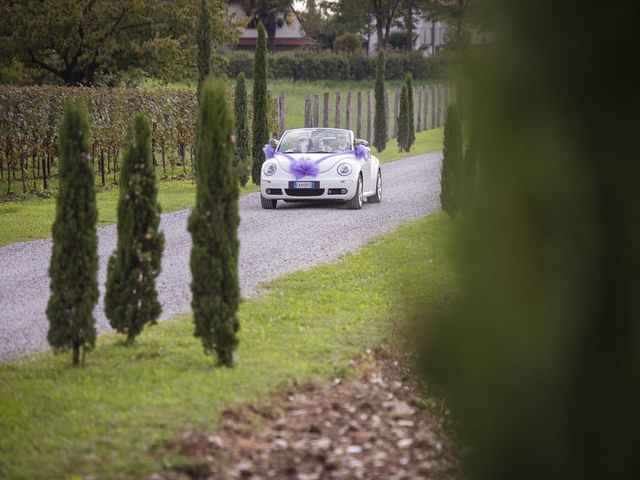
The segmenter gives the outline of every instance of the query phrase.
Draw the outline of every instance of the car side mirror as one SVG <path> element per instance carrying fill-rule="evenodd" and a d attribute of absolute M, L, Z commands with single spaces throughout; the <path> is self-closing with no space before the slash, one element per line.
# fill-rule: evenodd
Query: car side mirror
<path fill-rule="evenodd" d="M 365 147 L 369 147 L 369 143 L 366 140 L 362 139 L 355 139 L 355 146 L 361 145 Z"/>

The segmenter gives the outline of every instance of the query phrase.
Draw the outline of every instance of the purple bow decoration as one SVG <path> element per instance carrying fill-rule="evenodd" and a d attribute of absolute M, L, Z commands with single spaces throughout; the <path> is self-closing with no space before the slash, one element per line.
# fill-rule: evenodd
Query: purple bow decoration
<path fill-rule="evenodd" d="M 293 159 L 295 158 L 290 159 L 290 168 L 296 179 L 297 180 L 305 176 L 310 176 L 312 177 L 317 175 L 319 171 L 318 165 L 309 158 L 308 157 L 304 157 L 299 160 Z"/>
<path fill-rule="evenodd" d="M 263 149 L 263 150 L 265 154 L 265 158 L 268 159 L 274 158 L 275 154 L 275 150 L 271 144 L 266 144 Z"/>
<path fill-rule="evenodd" d="M 362 145 L 357 145 L 355 149 L 355 154 L 356 158 L 362 160 L 366 159 L 367 149 Z"/>

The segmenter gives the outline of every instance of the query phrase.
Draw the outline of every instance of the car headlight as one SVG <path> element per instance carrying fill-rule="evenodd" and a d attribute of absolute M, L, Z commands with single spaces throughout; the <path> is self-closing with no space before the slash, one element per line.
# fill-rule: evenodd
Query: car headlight
<path fill-rule="evenodd" d="M 263 167 L 263 172 L 266 176 L 270 176 L 274 175 L 277 169 L 276 164 L 274 163 L 268 163 Z"/>
<path fill-rule="evenodd" d="M 352 166 L 349 164 L 345 163 L 338 165 L 337 170 L 338 174 L 342 176 L 347 176 L 351 174 L 352 172 Z"/>

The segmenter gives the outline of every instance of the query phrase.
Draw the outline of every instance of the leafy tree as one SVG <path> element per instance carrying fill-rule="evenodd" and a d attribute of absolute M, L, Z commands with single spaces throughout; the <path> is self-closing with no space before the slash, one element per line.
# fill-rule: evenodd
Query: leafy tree
<path fill-rule="evenodd" d="M 269 105 L 267 88 L 268 68 L 266 41 L 266 34 L 263 25 L 259 23 L 258 32 L 257 45 L 254 58 L 253 93 L 253 116 L 252 133 L 253 137 L 252 148 L 253 161 L 252 172 L 252 180 L 257 186 L 260 182 L 261 169 L 265 159 L 263 150 L 264 146 L 269 140 L 269 124 L 268 111 Z"/>
<path fill-rule="evenodd" d="M 408 147 L 407 151 L 409 151 L 415 142 L 415 116 L 414 95 L 412 74 L 409 72 L 406 76 L 405 81 L 407 88 L 407 95 L 409 112 L 408 115 Z"/>
<path fill-rule="evenodd" d="M 375 95 L 374 136 L 374 145 L 378 152 L 382 152 L 386 148 L 387 138 L 387 131 L 388 127 L 387 123 L 386 114 L 384 79 L 385 75 L 385 62 L 384 51 L 380 50 L 378 54 L 377 59 L 377 64 L 374 95 Z"/>
<path fill-rule="evenodd" d="M 211 72 L 212 50 L 212 38 L 210 11 L 207 4 L 207 0 L 200 0 L 200 7 L 198 19 L 198 27 L 196 33 L 198 69 L 198 87 L 197 89 L 198 99 L 202 83 Z"/>
<path fill-rule="evenodd" d="M 333 48 L 336 53 L 345 53 L 351 55 L 358 54 L 362 54 L 363 48 L 363 39 L 361 36 L 351 33 L 345 33 L 335 38 Z"/>
<path fill-rule="evenodd" d="M 52 227 L 53 247 L 49 270 L 51 294 L 46 311 L 49 322 L 48 341 L 55 351 L 73 350 L 73 366 L 84 364 L 85 350 L 95 347 L 96 331 L 93 310 L 98 298 L 97 271 L 98 266 L 96 225 L 97 215 L 93 169 L 91 164 L 88 115 L 84 107 L 73 103 L 66 103 L 64 117 L 59 130 L 60 147 L 59 188 L 56 200 L 56 216 Z"/>
<path fill-rule="evenodd" d="M 120 176 L 120 188 L 117 229 L 118 235 L 116 252 L 109 258 L 105 298 L 105 313 L 114 329 L 127 335 L 127 343 L 131 344 L 147 324 L 155 324 L 161 312 L 161 307 L 158 301 L 155 282 L 161 268 L 161 260 L 164 243 L 164 234 L 159 231 L 160 215 L 161 210 L 157 200 L 156 178 L 151 155 L 151 122 L 144 114 L 138 114 L 134 121 L 134 139 L 125 156 Z"/>
<path fill-rule="evenodd" d="M 397 141 L 400 153 L 401 152 L 410 150 L 410 128 L 409 115 L 410 111 L 408 101 L 408 91 L 406 83 L 402 85 L 400 97 L 400 107 L 399 116 L 397 120 L 398 124 L 398 128 Z"/>
<path fill-rule="evenodd" d="M 0 3 L 0 57 L 18 60 L 41 74 L 68 85 L 80 84 L 113 83 L 130 76 L 151 76 L 166 80 L 175 80 L 195 76 L 197 59 L 194 27 L 197 23 L 199 0 L 169 2 L 162 0 L 60 0 L 56 1 L 10 1 Z M 226 2 L 219 0 L 206 0 L 210 15 L 213 48 L 235 42 L 240 34 L 240 24 L 228 11 Z"/>
<path fill-rule="evenodd" d="M 250 156 L 250 144 L 248 123 L 247 100 L 247 94 L 244 74 L 240 73 L 237 77 L 234 100 L 236 147 L 235 152 L 234 165 L 238 171 L 238 176 L 242 186 L 246 185 L 248 179 Z"/>
<path fill-rule="evenodd" d="M 192 308 L 194 313 L 195 335 L 201 339 L 206 355 L 215 351 L 220 365 L 233 366 L 233 354 L 238 342 L 236 336 L 239 326 L 236 314 L 240 298 L 237 266 L 239 245 L 237 230 L 239 222 L 238 205 L 239 186 L 232 163 L 234 155 L 233 119 L 226 102 L 226 87 L 222 81 L 215 82 L 210 78 L 205 81 L 201 95 L 198 128 L 197 154 L 198 174 L 196 190 L 196 204 L 189 219 L 188 227 L 193 243 L 191 254 L 192 290 Z"/>
<path fill-rule="evenodd" d="M 278 18 L 280 14 L 285 14 L 285 21 L 287 21 L 288 14 L 293 14 L 290 0 L 242 0 L 241 3 L 246 11 L 247 15 L 254 17 L 253 23 L 257 24 L 261 23 L 265 28 L 268 40 L 268 48 L 270 52 L 275 53 L 275 43 L 277 28 L 282 28 L 284 21 Z"/>
<path fill-rule="evenodd" d="M 462 128 L 460 119 L 455 105 L 449 105 L 447 113 L 444 134 L 444 140 L 443 157 L 441 171 L 441 186 L 440 199 L 442 208 L 449 216 L 454 217 L 460 208 L 462 199 L 463 149 Z"/>
<path fill-rule="evenodd" d="M 468 23 L 469 11 L 474 3 L 473 0 L 422 0 L 422 6 L 429 14 L 430 18 L 435 21 L 442 21 L 446 23 L 448 27 L 447 36 L 447 44 L 448 48 L 455 50 L 463 49 L 469 42 L 469 27 Z"/>

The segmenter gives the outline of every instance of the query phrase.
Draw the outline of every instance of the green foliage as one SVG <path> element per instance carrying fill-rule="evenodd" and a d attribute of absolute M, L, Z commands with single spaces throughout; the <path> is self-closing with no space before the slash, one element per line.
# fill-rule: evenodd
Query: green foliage
<path fill-rule="evenodd" d="M 253 155 L 252 171 L 252 180 L 257 186 L 260 182 L 261 169 L 265 159 L 263 148 L 270 138 L 269 131 L 267 82 L 268 74 L 267 52 L 266 39 L 266 33 L 263 25 L 259 24 L 256 50 L 254 59 L 253 92 L 252 157 Z"/>
<path fill-rule="evenodd" d="M 399 116 L 397 120 L 398 124 L 398 133 L 397 138 L 398 148 L 400 152 L 406 151 L 410 151 L 410 130 L 409 113 L 410 113 L 408 101 L 408 95 L 407 84 L 402 85 L 400 97 L 400 105 Z"/>
<path fill-rule="evenodd" d="M 96 336 L 95 321 L 93 317 L 93 308 L 98 298 L 97 273 L 97 241 L 96 226 L 97 214 L 93 173 L 91 165 L 88 115 L 83 106 L 67 102 L 64 112 L 64 118 L 60 127 L 60 185 L 57 198 L 56 217 L 52 227 L 53 249 L 49 268 L 51 295 L 48 302 L 46 313 L 50 324 L 47 339 L 55 351 L 73 350 L 73 366 L 81 365 L 80 350 L 83 363 L 85 350 L 93 348 Z"/>
<path fill-rule="evenodd" d="M 476 187 L 476 177 L 478 162 L 478 151 L 477 140 L 474 136 L 474 132 L 469 133 L 470 140 L 466 147 L 464 155 L 463 178 L 463 187 L 462 191 L 463 203 L 463 209 L 466 210 L 472 208 L 474 192 Z"/>
<path fill-rule="evenodd" d="M 198 88 L 197 93 L 199 98 L 200 91 L 203 81 L 207 78 L 211 71 L 212 55 L 212 46 L 211 15 L 207 0 L 200 0 L 200 6 L 198 18 L 198 25 L 196 33 L 197 53 L 198 75 Z"/>
<path fill-rule="evenodd" d="M 403 50 L 407 48 L 408 40 L 409 37 L 407 31 L 400 31 L 396 32 L 390 32 L 387 42 L 387 47 L 399 50 Z M 417 34 L 413 32 L 412 37 L 414 43 L 417 38 Z"/>
<path fill-rule="evenodd" d="M 170 80 L 195 77 L 197 64 L 195 33 L 200 2 L 196 0 L 169 2 L 162 0 L 134 0 L 80 1 L 65 0 L 52 2 L 2 2 L 0 9 L 0 56 L 15 59 L 40 72 L 44 79 L 72 85 L 114 84 L 121 80 L 133 77 L 148 76 Z M 212 44 L 220 46 L 236 41 L 240 34 L 239 21 L 227 10 L 227 2 L 220 0 L 207 0 L 211 20 Z"/>
<path fill-rule="evenodd" d="M 462 202 L 463 172 L 463 143 L 461 122 L 455 105 L 449 105 L 447 112 L 446 121 L 444 131 L 444 140 L 443 157 L 441 171 L 441 186 L 440 199 L 442 208 L 449 216 L 454 217 L 461 207 Z"/>
<path fill-rule="evenodd" d="M 188 227 L 193 242 L 191 254 L 192 290 L 192 307 L 195 325 L 195 336 L 200 338 L 207 354 L 215 351 L 220 365 L 233 366 L 233 353 L 238 343 L 236 336 L 239 326 L 236 314 L 240 298 L 238 275 L 238 255 L 239 245 L 237 230 L 239 222 L 238 205 L 239 186 L 232 163 L 234 155 L 233 132 L 233 118 L 225 100 L 226 89 L 222 81 L 205 80 L 200 102 L 198 129 L 197 164 L 198 170 L 196 204 L 189 219 Z"/>
<path fill-rule="evenodd" d="M 109 259 L 108 266 L 105 299 L 105 313 L 114 329 L 127 335 L 127 342 L 131 344 L 147 324 L 155 324 L 162 309 L 158 301 L 155 282 L 161 268 L 161 258 L 164 245 L 164 234 L 159 232 L 160 214 L 161 210 L 157 200 L 156 178 L 151 156 L 151 123 L 145 115 L 139 114 L 134 121 L 134 139 L 124 159 L 120 176 L 120 195 L 118 205 L 118 217 L 117 230 L 118 236 L 116 252 Z"/>
<path fill-rule="evenodd" d="M 640 280 L 640 196 L 638 192 L 640 140 L 636 110 L 629 101 L 637 88 L 635 62 L 637 43 L 635 3 L 618 4 L 615 9 L 602 8 L 603 4 L 562 4 L 549 0 L 499 3 L 501 9 L 489 12 L 496 16 L 495 43 L 482 58 L 475 58 L 465 102 L 471 123 L 471 142 L 478 141 L 479 177 L 472 207 L 464 219 L 463 296 L 457 315 L 443 320 L 439 336 L 432 330 L 428 340 L 437 351 L 427 360 L 432 369 L 430 378 L 437 377 L 449 393 L 452 408 L 460 422 L 461 436 L 470 453 L 466 460 L 467 478 L 478 480 L 517 478 L 534 479 L 633 479 L 639 477 L 640 411 Z M 593 52 L 602 52 L 595 69 Z M 539 26 L 544 25 L 544 39 L 541 43 Z"/>
<path fill-rule="evenodd" d="M 337 37 L 334 41 L 333 46 L 333 50 L 337 53 L 345 53 L 349 55 L 359 54 L 363 54 L 363 38 L 359 35 L 351 33 L 346 33 Z"/>
<path fill-rule="evenodd" d="M 413 78 L 410 72 L 408 72 L 405 80 L 407 88 L 407 97 L 409 110 L 408 117 L 408 129 L 409 127 L 408 136 L 408 149 L 409 151 L 415 142 L 415 110 L 414 99 Z"/>
<path fill-rule="evenodd" d="M 238 171 L 238 177 L 242 186 L 246 185 L 248 180 L 250 156 L 251 158 L 247 104 L 247 93 L 244 73 L 240 73 L 237 77 L 235 89 L 234 102 L 235 133 L 236 137 L 236 145 L 234 161 L 234 165 Z"/>
<path fill-rule="evenodd" d="M 270 78 L 279 79 L 308 80 L 373 80 L 375 76 L 377 60 L 377 56 L 347 55 L 340 55 L 326 51 L 314 52 L 296 51 L 270 55 L 268 61 Z M 451 57 L 442 54 L 426 57 L 419 52 L 402 53 L 392 52 L 385 52 L 385 79 L 390 80 L 403 80 L 407 72 L 411 73 L 415 80 L 438 80 L 448 77 L 449 73 L 455 66 Z M 235 52 L 226 56 L 225 65 L 221 67 L 223 72 L 234 78 L 241 72 L 248 78 L 253 78 L 253 55 L 248 52 Z"/>
<path fill-rule="evenodd" d="M 377 60 L 377 64 L 375 85 L 374 89 L 375 101 L 374 134 L 373 144 L 380 153 L 386 148 L 388 127 L 387 122 L 386 107 L 384 99 L 385 87 L 384 89 L 385 69 L 385 55 L 383 50 L 378 53 Z"/>

